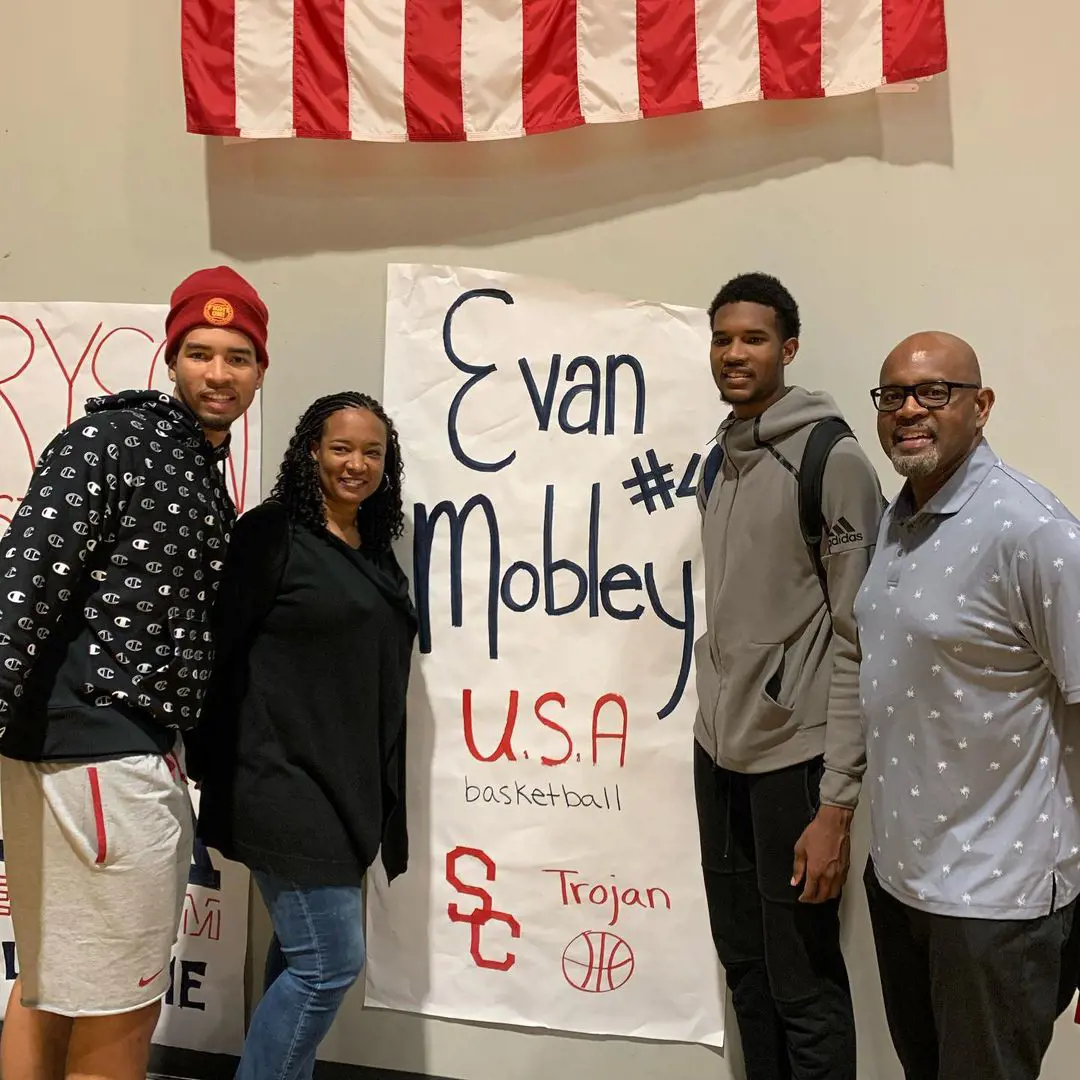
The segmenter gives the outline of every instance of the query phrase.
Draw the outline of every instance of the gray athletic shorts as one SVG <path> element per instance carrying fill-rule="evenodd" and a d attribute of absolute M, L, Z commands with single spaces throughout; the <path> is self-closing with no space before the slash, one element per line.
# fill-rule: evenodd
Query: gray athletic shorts
<path fill-rule="evenodd" d="M 23 1006 L 72 1017 L 117 1014 L 135 1010 L 161 999 L 170 985 L 169 967 L 185 896 L 193 845 L 193 816 L 179 739 L 176 752 L 166 755 L 143 755 L 90 763 L 31 763 L 0 757 L 0 795 L 5 859 Z"/>

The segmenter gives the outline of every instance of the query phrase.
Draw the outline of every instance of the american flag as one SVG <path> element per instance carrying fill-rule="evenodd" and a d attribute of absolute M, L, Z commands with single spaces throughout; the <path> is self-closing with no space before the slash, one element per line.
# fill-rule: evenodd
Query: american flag
<path fill-rule="evenodd" d="M 196 134 L 258 138 L 322 138 L 376 141 L 442 141 L 508 138 L 590 124 L 668 115 L 763 99 L 810 98 L 853 93 L 941 73 L 947 66 L 944 0 L 182 0 L 182 51 L 188 130 Z"/>

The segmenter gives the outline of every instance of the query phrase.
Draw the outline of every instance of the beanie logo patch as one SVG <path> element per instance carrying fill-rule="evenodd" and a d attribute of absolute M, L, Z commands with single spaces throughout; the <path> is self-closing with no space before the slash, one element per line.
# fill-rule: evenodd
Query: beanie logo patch
<path fill-rule="evenodd" d="M 218 296 L 207 301 L 203 310 L 203 315 L 207 322 L 215 326 L 225 326 L 231 324 L 234 319 L 234 310 L 232 305 L 225 299 Z"/>

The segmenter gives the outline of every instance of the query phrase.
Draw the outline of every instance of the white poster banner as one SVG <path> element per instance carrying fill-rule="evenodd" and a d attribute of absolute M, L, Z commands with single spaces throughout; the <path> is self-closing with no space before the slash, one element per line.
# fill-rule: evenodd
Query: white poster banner
<path fill-rule="evenodd" d="M 61 428 L 82 415 L 86 398 L 127 389 L 171 389 L 163 359 L 165 305 L 71 303 L 0 303 L 0 533 L 6 530 L 28 484 L 38 457 Z M 239 1053 L 244 1037 L 244 968 L 248 927 L 248 871 L 199 845 L 193 860 L 178 939 L 171 966 L 171 980 L 155 1039 L 158 1044 L 220 1053 Z M 234 429 L 226 480 L 239 511 L 259 499 L 260 421 L 258 403 Z M 0 834 L 0 1009 L 4 1008 L 18 969 Z"/>
<path fill-rule="evenodd" d="M 710 384 L 705 312 L 581 292 L 556 283 L 494 272 L 438 266 L 396 265 L 389 267 L 384 403 L 401 430 L 409 537 L 404 550 L 420 618 L 419 649 L 409 697 L 410 870 L 390 887 L 377 867 L 370 899 L 367 1004 L 466 1020 L 721 1046 L 723 1041 L 723 983 L 711 940 L 700 867 L 692 773 L 692 727 L 696 709 L 691 646 L 703 628 L 702 580 L 695 480 L 723 409 Z"/>

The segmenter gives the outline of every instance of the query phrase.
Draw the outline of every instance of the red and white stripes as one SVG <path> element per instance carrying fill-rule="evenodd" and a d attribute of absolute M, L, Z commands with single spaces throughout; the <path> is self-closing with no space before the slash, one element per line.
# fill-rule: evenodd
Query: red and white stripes
<path fill-rule="evenodd" d="M 384 141 L 478 140 L 515 137 L 575 126 L 672 114 L 767 98 L 808 98 L 845 94 L 942 72 L 947 64 L 944 0 L 182 0 L 182 51 L 189 132 L 257 138 L 311 137 Z"/>

